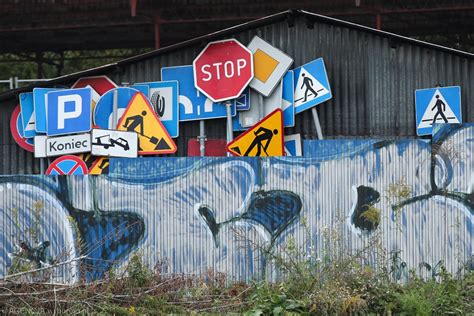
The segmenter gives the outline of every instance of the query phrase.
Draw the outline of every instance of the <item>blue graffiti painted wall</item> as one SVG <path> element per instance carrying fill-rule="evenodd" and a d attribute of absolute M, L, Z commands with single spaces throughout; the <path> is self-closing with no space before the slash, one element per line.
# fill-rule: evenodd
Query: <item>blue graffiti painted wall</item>
<path fill-rule="evenodd" d="M 385 264 L 386 257 L 398 264 L 393 272 L 396 279 L 405 280 L 411 268 L 423 275 L 429 274 L 442 265 L 453 274 L 462 271 L 471 262 L 474 251 L 474 160 L 470 154 L 474 149 L 474 125 L 456 126 L 436 126 L 432 143 L 422 140 L 346 140 L 304 141 L 305 157 L 243 158 L 163 158 L 111 159 L 109 176 L 86 177 L 6 176 L 0 178 L 1 245 L 0 252 L 0 276 L 17 273 L 19 263 L 27 263 L 33 268 L 56 267 L 48 277 L 53 280 L 73 283 L 81 279 L 100 279 L 111 268 L 122 269 L 132 254 L 138 253 L 150 267 L 157 267 L 169 273 L 202 273 L 210 268 L 241 280 L 278 276 L 278 272 L 264 254 L 268 250 L 282 251 L 289 240 L 294 240 L 298 246 L 317 258 L 327 248 L 325 234 L 331 231 L 340 239 L 344 251 L 353 252 L 366 247 L 377 237 L 381 245 L 369 252 L 365 258 L 366 265 Z"/>

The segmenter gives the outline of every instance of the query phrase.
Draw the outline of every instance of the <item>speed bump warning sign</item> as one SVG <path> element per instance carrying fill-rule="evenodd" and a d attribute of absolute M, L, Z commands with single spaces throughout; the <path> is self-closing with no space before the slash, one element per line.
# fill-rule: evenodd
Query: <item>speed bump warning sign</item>
<path fill-rule="evenodd" d="M 244 133 L 227 145 L 227 150 L 235 156 L 284 156 L 284 144 L 283 115 L 281 109 L 276 109 Z"/>

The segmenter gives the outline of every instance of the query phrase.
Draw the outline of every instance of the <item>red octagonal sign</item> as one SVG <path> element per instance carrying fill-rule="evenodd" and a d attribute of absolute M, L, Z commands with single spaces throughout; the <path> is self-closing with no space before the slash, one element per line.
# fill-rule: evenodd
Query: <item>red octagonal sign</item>
<path fill-rule="evenodd" d="M 254 75 L 253 66 L 253 56 L 250 50 L 234 39 L 218 41 L 209 43 L 197 57 L 193 62 L 194 77 L 195 87 L 214 102 L 218 102 L 239 97 L 252 79 Z"/>

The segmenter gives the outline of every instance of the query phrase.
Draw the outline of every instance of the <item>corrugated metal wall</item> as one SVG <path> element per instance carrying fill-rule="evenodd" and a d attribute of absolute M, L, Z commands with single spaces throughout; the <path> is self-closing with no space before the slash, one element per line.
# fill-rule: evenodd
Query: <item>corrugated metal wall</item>
<path fill-rule="evenodd" d="M 340 23 L 300 14 L 289 25 L 288 21 L 278 21 L 241 31 L 236 31 L 235 37 L 244 44 L 248 44 L 253 36 L 257 35 L 284 51 L 295 59 L 294 66 L 296 67 L 320 57 L 324 57 L 334 98 L 319 106 L 318 110 L 324 135 L 329 138 L 386 136 L 405 137 L 416 137 L 415 118 L 414 91 L 417 89 L 437 86 L 461 85 L 463 120 L 470 123 L 474 118 L 474 111 L 469 106 L 474 100 L 474 81 L 470 73 L 474 73 L 474 59 L 468 55 L 426 45 L 418 45 L 403 38 Z M 176 50 L 170 50 L 145 60 L 122 63 L 111 72 L 109 68 L 103 71 L 119 84 L 123 82 L 129 83 L 159 80 L 161 67 L 190 64 L 207 42 L 204 40 Z M 0 166 L 0 172 L 4 174 L 38 172 L 38 161 L 33 161 L 32 156 L 16 146 L 10 136 L 8 121 L 12 108 L 11 101 L 4 102 L 0 108 L 2 119 L 2 162 Z M 297 115 L 296 127 L 287 129 L 287 133 L 301 133 L 304 139 L 315 139 L 316 134 L 311 113 L 307 111 Z M 198 122 L 186 122 L 180 124 L 180 137 L 177 141 L 179 156 L 186 155 L 188 140 L 199 134 Z M 212 138 L 225 138 L 225 120 L 206 121 L 206 134 Z"/>
<path fill-rule="evenodd" d="M 474 129 L 473 125 L 444 131 L 436 138 L 435 147 L 421 140 L 405 140 L 389 141 L 379 139 L 307 141 L 306 145 L 312 152 L 311 157 L 249 158 L 145 158 L 112 160 L 109 176 L 89 177 L 68 177 L 22 176 L 0 177 L 0 264 L 0 275 L 6 275 L 18 239 L 27 240 L 31 245 L 50 240 L 49 251 L 54 258 L 69 248 L 68 260 L 81 255 L 88 257 L 91 276 L 100 277 L 114 262 L 123 267 L 131 253 L 138 253 L 152 267 L 160 266 L 164 273 L 205 273 L 208 268 L 224 273 L 234 280 L 248 280 L 260 277 L 265 272 L 269 278 L 278 277 L 278 272 L 264 256 L 264 250 L 273 249 L 279 255 L 285 256 L 285 248 L 292 240 L 302 257 L 310 255 L 313 260 L 364 250 L 362 258 L 366 265 L 381 265 L 393 270 L 392 278 L 402 281 L 407 280 L 410 268 L 428 278 L 437 272 L 435 267 L 443 266 L 453 274 L 472 269 L 474 249 L 474 205 L 472 198 L 473 143 Z M 76 266 L 57 274 L 58 280 L 77 279 Z M 78 248 L 77 236 L 81 236 L 82 248 Z M 437 164 L 430 164 L 433 155 Z"/>

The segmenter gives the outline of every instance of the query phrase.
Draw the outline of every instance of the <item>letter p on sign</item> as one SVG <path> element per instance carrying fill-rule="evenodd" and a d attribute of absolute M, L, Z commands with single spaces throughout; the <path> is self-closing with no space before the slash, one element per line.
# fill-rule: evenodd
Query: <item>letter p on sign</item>
<path fill-rule="evenodd" d="M 47 101 L 47 135 L 49 136 L 80 133 L 91 131 L 91 116 L 92 92 L 90 88 L 82 88 L 80 89 L 59 90 L 47 93 L 46 97 Z"/>
<path fill-rule="evenodd" d="M 80 95 L 76 94 L 66 95 L 58 96 L 58 124 L 57 129 L 65 129 L 65 121 L 68 119 L 78 118 L 82 112 L 82 99 Z M 73 104 L 73 111 L 66 111 L 66 103 Z"/>

